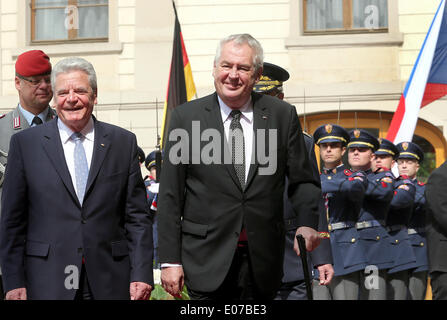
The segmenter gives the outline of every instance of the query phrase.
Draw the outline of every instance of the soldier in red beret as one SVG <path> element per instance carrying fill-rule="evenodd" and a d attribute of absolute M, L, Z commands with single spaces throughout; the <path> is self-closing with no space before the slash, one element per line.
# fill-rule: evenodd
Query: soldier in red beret
<path fill-rule="evenodd" d="M 7 163 L 7 157 L 9 150 L 9 144 L 11 136 L 19 131 L 42 123 L 50 120 L 55 116 L 55 112 L 48 106 L 53 94 L 50 81 L 50 76 L 52 68 L 49 57 L 42 50 L 32 50 L 23 53 L 18 56 L 15 66 L 15 86 L 19 95 L 19 101 L 18 106 L 6 115 L 0 115 L 0 199 L 2 191 L 3 176 Z M 1 270 L 0 272 L 0 299 L 3 299 L 3 291 L 1 287 Z"/>

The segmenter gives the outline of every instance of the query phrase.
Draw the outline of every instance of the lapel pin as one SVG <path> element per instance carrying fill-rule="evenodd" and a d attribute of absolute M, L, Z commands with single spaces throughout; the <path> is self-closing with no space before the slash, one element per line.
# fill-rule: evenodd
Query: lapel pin
<path fill-rule="evenodd" d="M 267 116 L 266 117 L 265 115 L 261 117 L 265 120 L 267 120 Z"/>

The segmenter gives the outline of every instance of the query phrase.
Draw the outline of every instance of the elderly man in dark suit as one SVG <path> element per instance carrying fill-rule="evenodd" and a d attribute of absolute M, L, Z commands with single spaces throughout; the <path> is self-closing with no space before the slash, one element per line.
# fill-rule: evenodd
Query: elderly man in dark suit
<path fill-rule="evenodd" d="M 91 63 L 79 58 L 69 58 L 60 61 L 52 70 L 52 81 L 58 118 L 39 126 L 18 133 L 12 136 L 2 195 L 2 213 L 0 227 L 0 255 L 6 299 L 148 299 L 153 285 L 152 262 L 152 220 L 145 198 L 145 190 L 138 161 L 136 136 L 128 131 L 96 120 L 92 115 L 92 110 L 97 101 L 97 89 L 96 74 Z"/>
<path fill-rule="evenodd" d="M 171 294 L 178 295 L 185 280 L 191 299 L 244 299 L 261 298 L 272 299 L 281 283 L 285 237 L 285 228 L 283 220 L 283 194 L 286 175 L 289 179 L 288 194 L 296 213 L 297 232 L 303 234 L 309 251 L 318 246 L 320 240 L 316 231 L 318 223 L 318 200 L 321 195 L 319 183 L 312 175 L 297 114 L 294 107 L 274 97 L 251 92 L 262 73 L 263 53 L 259 42 L 248 34 L 229 36 L 221 41 L 216 53 L 213 71 L 216 93 L 177 107 L 172 113 L 162 172 L 158 205 L 159 222 L 159 247 L 163 287 Z M 297 242 L 294 247 L 299 251 Z"/>
<path fill-rule="evenodd" d="M 447 300 L 447 210 L 447 160 L 438 168 L 432 172 L 427 182 L 425 190 L 425 194 L 427 206 L 426 219 L 426 231 L 428 256 L 429 272 L 431 280 L 432 292 L 434 300 Z"/>

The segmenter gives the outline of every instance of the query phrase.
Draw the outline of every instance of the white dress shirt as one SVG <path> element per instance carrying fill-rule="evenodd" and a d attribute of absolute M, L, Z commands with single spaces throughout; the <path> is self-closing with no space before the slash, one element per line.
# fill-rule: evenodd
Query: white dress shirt
<path fill-rule="evenodd" d="M 77 192 L 75 172 L 74 157 L 75 141 L 70 137 L 74 132 L 70 129 L 58 118 L 57 123 L 60 137 L 64 152 L 66 162 L 72 181 L 75 191 Z M 81 131 L 81 134 L 85 137 L 82 140 L 82 144 L 84 148 L 87 160 L 89 170 L 90 170 L 92 157 L 93 153 L 94 143 L 94 127 L 93 118 L 91 118 L 87 124 Z"/>

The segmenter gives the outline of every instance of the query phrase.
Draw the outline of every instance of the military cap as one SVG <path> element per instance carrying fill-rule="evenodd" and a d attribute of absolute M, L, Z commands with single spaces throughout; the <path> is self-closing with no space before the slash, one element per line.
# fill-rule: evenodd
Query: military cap
<path fill-rule="evenodd" d="M 345 146 L 350 140 L 348 132 L 342 127 L 334 124 L 326 124 L 317 128 L 313 134 L 314 140 L 317 145 L 320 145 L 321 143 L 340 142 Z"/>
<path fill-rule="evenodd" d="M 156 165 L 156 151 L 153 151 L 149 153 L 145 160 L 145 167 L 149 170 Z"/>
<path fill-rule="evenodd" d="M 424 158 L 424 153 L 420 147 L 416 144 L 412 142 L 402 142 L 397 145 L 397 149 L 399 153 L 398 158 L 399 159 L 403 158 L 410 159 L 415 159 L 419 162 L 422 162 Z"/>
<path fill-rule="evenodd" d="M 282 91 L 282 86 L 283 82 L 289 79 L 290 75 L 286 70 L 279 66 L 266 62 L 264 62 L 263 67 L 263 72 L 261 77 L 254 87 L 253 91 L 260 93 L 267 93 L 275 89 Z"/>
<path fill-rule="evenodd" d="M 48 74 L 50 74 L 52 70 L 50 59 L 43 51 L 39 50 L 30 50 L 19 55 L 15 64 L 15 70 L 17 74 L 26 77 Z"/>
<path fill-rule="evenodd" d="M 393 159 L 396 159 L 398 155 L 399 152 L 396 146 L 390 141 L 386 139 L 381 138 L 379 139 L 380 145 L 377 151 L 375 151 L 375 154 L 378 155 L 388 155 L 393 157 Z"/>
<path fill-rule="evenodd" d="M 139 147 L 137 147 L 138 157 L 139 162 L 140 164 L 144 162 L 145 160 L 145 154 L 143 150 Z"/>
<path fill-rule="evenodd" d="M 350 142 L 349 142 L 347 147 L 349 148 L 354 147 L 366 147 L 370 148 L 374 151 L 376 151 L 379 147 L 379 142 L 375 137 L 365 130 L 363 129 L 354 129 L 356 130 L 352 130 L 349 132 L 350 138 Z"/>

